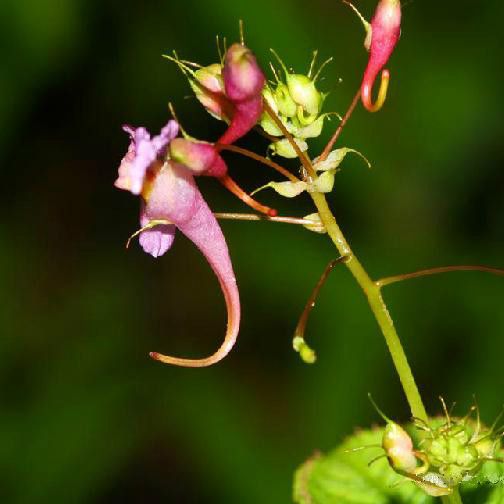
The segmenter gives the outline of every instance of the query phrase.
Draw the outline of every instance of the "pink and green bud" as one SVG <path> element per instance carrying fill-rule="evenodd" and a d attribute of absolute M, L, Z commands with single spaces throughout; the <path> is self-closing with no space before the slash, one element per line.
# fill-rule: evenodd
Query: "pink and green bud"
<path fill-rule="evenodd" d="M 265 82 L 265 77 L 257 62 L 255 57 L 251 51 L 245 46 L 236 42 L 226 52 L 223 70 L 223 78 L 226 96 L 233 102 L 239 102 L 255 98 L 261 95 Z"/>
<path fill-rule="evenodd" d="M 245 46 L 241 44 L 234 44 L 226 51 L 224 66 L 222 71 L 226 96 L 234 107 L 233 112 L 228 129 L 217 142 L 223 144 L 231 144 L 249 132 L 258 123 L 263 111 L 262 92 L 266 81 L 264 75 L 251 51 Z"/>
<path fill-rule="evenodd" d="M 383 105 L 386 98 L 390 76 L 388 70 L 383 70 L 382 74 L 380 87 L 377 100 L 374 104 L 372 101 L 372 91 L 373 85 L 379 73 L 387 63 L 391 55 L 400 36 L 401 30 L 401 7 L 400 0 L 380 0 L 371 23 L 371 28 L 370 55 L 361 88 L 361 95 L 362 101 L 366 109 L 372 112 L 378 111 Z"/>
<path fill-rule="evenodd" d="M 220 156 L 218 145 L 186 138 L 176 138 L 170 142 L 168 153 L 171 161 L 178 164 L 191 171 L 193 175 L 201 175 L 215 177 L 231 192 L 249 206 L 259 212 L 272 216 L 277 214 L 276 210 L 261 204 L 248 195 L 227 173 L 228 169 L 224 159 Z"/>
<path fill-rule="evenodd" d="M 417 468 L 417 459 L 414 452 L 412 439 L 402 427 L 393 422 L 388 422 L 383 435 L 382 446 L 392 467 L 396 470 L 411 473 Z"/>
<path fill-rule="evenodd" d="M 197 175 L 204 175 L 216 177 L 221 177 L 227 173 L 227 167 L 223 159 L 218 153 L 214 144 L 181 138 L 176 138 L 170 143 L 169 150 L 170 157 L 173 161 L 183 165 Z"/>

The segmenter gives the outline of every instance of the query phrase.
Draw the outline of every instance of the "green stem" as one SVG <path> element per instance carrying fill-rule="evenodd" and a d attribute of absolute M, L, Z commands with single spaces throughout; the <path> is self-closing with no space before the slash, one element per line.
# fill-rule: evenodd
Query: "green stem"
<path fill-rule="evenodd" d="M 444 504 L 463 504 L 462 501 L 458 488 L 455 488 L 452 494 L 447 496 L 443 496 L 441 499 Z"/>
<path fill-rule="evenodd" d="M 336 221 L 328 205 L 324 194 L 312 192 L 311 196 L 317 208 L 320 217 L 330 237 L 341 256 L 347 256 L 345 264 L 357 281 L 367 297 L 370 306 L 384 336 L 408 402 L 413 416 L 428 422 L 428 417 L 413 376 L 408 361 L 381 293 L 380 287 L 371 279 L 351 249 Z"/>

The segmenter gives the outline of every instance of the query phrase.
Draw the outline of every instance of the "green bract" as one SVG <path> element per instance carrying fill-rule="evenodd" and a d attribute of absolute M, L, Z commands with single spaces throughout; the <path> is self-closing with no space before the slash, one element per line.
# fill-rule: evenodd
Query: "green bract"
<path fill-rule="evenodd" d="M 328 193 L 332 191 L 334 186 L 335 175 L 339 168 L 339 166 L 348 153 L 355 153 L 364 159 L 370 168 L 371 166 L 365 157 L 356 150 L 348 148 L 342 148 L 331 151 L 324 161 L 319 161 L 317 157 L 313 162 L 313 167 L 317 172 L 323 172 L 312 180 L 298 181 L 271 182 L 255 190 L 252 195 L 264 189 L 269 187 L 273 189 L 282 196 L 292 198 L 297 196 L 305 191 L 312 193 L 316 192 L 323 193 Z M 292 158 L 296 157 L 296 153 L 294 149 L 287 139 L 283 139 L 276 142 L 270 146 L 273 152 L 284 157 Z M 303 140 L 295 139 L 296 143 L 303 152 L 307 149 L 307 144 Z"/>

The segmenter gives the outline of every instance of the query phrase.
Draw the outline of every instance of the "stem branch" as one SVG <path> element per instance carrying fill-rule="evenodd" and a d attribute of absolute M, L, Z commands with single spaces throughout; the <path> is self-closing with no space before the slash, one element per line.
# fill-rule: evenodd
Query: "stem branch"
<path fill-rule="evenodd" d="M 504 275 L 504 269 L 488 267 L 489 266 L 469 265 L 463 265 L 457 266 L 453 266 L 439 267 L 420 270 L 415 272 L 387 277 L 386 277 L 375 282 L 377 286 L 381 287 L 405 280 L 443 273 L 459 271 L 474 271 L 485 272 L 500 276 Z"/>
<path fill-rule="evenodd" d="M 243 148 L 232 145 L 224 144 L 216 144 L 219 150 L 226 150 L 237 153 L 255 160 L 272 168 L 286 177 L 293 182 L 299 182 L 299 179 L 285 168 L 273 161 L 253 152 Z"/>
<path fill-rule="evenodd" d="M 315 221 L 308 219 L 292 217 L 283 217 L 279 216 L 273 217 L 265 215 L 256 214 L 234 213 L 214 213 L 214 215 L 217 219 L 230 220 L 257 221 L 266 221 L 283 223 L 307 226 L 311 225 L 315 226 L 320 225 L 320 221 Z"/>
<path fill-rule="evenodd" d="M 347 256 L 345 264 L 351 272 L 364 292 L 367 298 L 372 311 L 380 327 L 385 339 L 411 410 L 412 415 L 428 422 L 428 417 L 413 376 L 410 366 L 379 288 L 369 276 L 351 249 L 336 221 L 328 205 L 324 193 L 312 193 L 311 196 L 317 208 L 320 217 L 331 239 L 342 256 Z"/>
<path fill-rule="evenodd" d="M 327 144 L 319 158 L 320 161 L 324 161 L 330 153 L 332 148 L 339 137 L 342 131 L 353 112 L 359 100 L 361 93 L 360 87 L 348 109 L 335 132 Z"/>

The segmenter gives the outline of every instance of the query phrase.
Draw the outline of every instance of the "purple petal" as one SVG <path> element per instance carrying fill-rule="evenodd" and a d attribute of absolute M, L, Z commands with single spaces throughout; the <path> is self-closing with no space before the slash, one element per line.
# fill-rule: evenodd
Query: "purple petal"
<path fill-rule="evenodd" d="M 175 226 L 167 225 L 158 225 L 151 229 L 142 232 L 139 237 L 139 242 L 145 252 L 151 255 L 155 258 L 162 256 L 171 246 L 174 240 L 175 234 Z"/>
<path fill-rule="evenodd" d="M 115 183 L 116 187 L 127 190 L 136 195 L 141 194 L 146 173 L 149 168 L 158 157 L 163 157 L 166 153 L 166 149 L 171 140 L 177 136 L 179 127 L 176 121 L 170 120 L 165 127 L 161 130 L 160 134 L 151 139 L 150 133 L 144 127 L 134 128 L 127 125 L 123 126 L 123 130 L 129 134 L 131 138 L 131 142 L 126 155 L 123 159 L 119 168 L 119 176 Z"/>
<path fill-rule="evenodd" d="M 162 256 L 172 245 L 175 237 L 175 232 L 176 228 L 175 225 L 169 225 L 161 224 L 142 232 L 139 237 L 139 242 L 145 252 L 151 255 L 155 258 Z M 143 208 L 141 212 L 140 222 L 142 227 L 147 225 L 150 220 L 146 215 Z"/>

